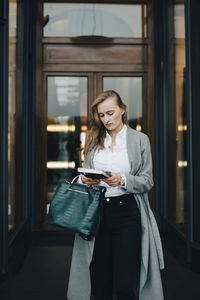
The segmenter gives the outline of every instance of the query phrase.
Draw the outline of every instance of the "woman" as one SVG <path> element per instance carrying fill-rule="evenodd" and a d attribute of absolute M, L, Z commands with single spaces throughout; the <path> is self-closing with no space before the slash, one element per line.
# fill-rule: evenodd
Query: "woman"
<path fill-rule="evenodd" d="M 94 300 L 112 300 L 114 294 L 118 300 L 137 300 L 137 288 L 139 284 L 139 300 L 163 300 L 163 295 L 160 274 L 160 269 L 164 268 L 162 248 L 157 226 L 149 205 L 147 193 L 153 186 L 152 173 L 152 164 L 149 140 L 147 136 L 128 127 L 126 107 L 116 91 L 106 91 L 99 95 L 91 106 L 90 119 L 85 148 L 86 158 L 84 166 L 112 172 L 110 177 L 101 181 L 88 178 L 84 176 L 81 177 L 83 183 L 89 185 L 99 184 L 106 186 L 106 190 L 102 222 L 96 238 L 89 242 L 76 235 L 74 244 L 68 291 L 68 300 L 90 300 L 91 294 L 95 296 Z"/>

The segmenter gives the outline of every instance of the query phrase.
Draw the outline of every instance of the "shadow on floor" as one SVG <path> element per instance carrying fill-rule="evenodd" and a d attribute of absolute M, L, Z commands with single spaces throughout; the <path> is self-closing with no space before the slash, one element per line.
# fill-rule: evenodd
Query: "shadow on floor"
<path fill-rule="evenodd" d="M 19 272 L 9 279 L 0 284 L 0 300 L 14 300 L 18 299 L 23 300 L 66 300 L 66 295 L 69 273 L 69 269 L 71 258 L 72 247 L 70 246 L 49 247 L 45 246 L 33 246 L 30 250 Z M 200 275 L 189 270 L 178 263 L 166 248 L 164 248 L 165 261 L 166 267 L 162 272 L 162 276 L 165 300 L 200 300 Z"/>

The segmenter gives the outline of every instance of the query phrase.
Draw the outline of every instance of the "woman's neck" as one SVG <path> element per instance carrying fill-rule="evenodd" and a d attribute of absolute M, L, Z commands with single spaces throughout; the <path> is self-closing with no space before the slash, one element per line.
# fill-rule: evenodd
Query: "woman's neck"
<path fill-rule="evenodd" d="M 119 132 L 120 132 L 124 125 L 122 122 L 121 127 L 120 125 L 117 129 L 109 131 L 108 130 L 109 135 L 113 138 L 111 139 L 115 139 L 115 138 L 118 133 Z"/>

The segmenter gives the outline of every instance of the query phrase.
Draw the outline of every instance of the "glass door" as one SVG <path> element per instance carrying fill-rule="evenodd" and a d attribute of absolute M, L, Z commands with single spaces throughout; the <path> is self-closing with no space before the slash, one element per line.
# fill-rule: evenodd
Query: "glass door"
<path fill-rule="evenodd" d="M 111 89 L 117 91 L 120 95 L 123 101 L 127 106 L 128 121 L 130 126 L 138 131 L 142 131 L 146 130 L 145 113 L 146 115 L 145 109 L 147 109 L 146 97 L 144 97 L 144 87 L 145 77 L 142 73 L 141 75 L 138 74 L 130 76 L 130 74 L 126 75 L 127 74 L 98 74 L 98 82 L 101 82 L 102 84 L 101 90 L 109 90 Z"/>
<path fill-rule="evenodd" d="M 99 92 L 105 90 L 112 89 L 118 92 L 127 106 L 129 124 L 133 128 L 139 131 L 144 131 L 146 126 L 146 114 L 147 104 L 144 95 L 145 78 L 143 74 L 132 75 L 123 73 L 112 73 L 108 74 L 98 73 L 83 73 L 79 75 L 45 75 L 46 85 L 46 99 L 47 103 L 46 114 L 47 121 L 46 132 L 47 155 L 46 166 L 46 215 L 48 212 L 50 203 L 58 182 L 66 179 L 70 181 L 77 175 L 77 168 L 82 165 L 84 158 L 83 148 L 84 148 L 89 106 Z"/>
<path fill-rule="evenodd" d="M 46 165 L 47 175 L 47 213 L 52 196 L 59 181 L 68 179 L 70 182 L 76 175 L 77 167 L 81 165 L 83 160 L 83 151 L 85 135 L 87 128 L 88 89 L 88 76 L 46 76 L 47 86 L 47 160 Z"/>
<path fill-rule="evenodd" d="M 37 28 L 37 35 L 39 43 L 37 43 L 37 67 L 39 71 L 37 75 L 36 134 L 36 146 L 39 150 L 36 154 L 36 173 L 35 180 L 36 184 L 35 207 L 36 214 L 35 219 L 35 230 L 40 230 L 45 221 L 47 211 L 57 182 L 63 178 L 72 179 L 76 174 L 77 166 L 82 163 L 83 157 L 82 152 L 87 124 L 88 110 L 92 102 L 101 91 L 109 89 L 117 90 L 128 107 L 128 115 L 130 126 L 140 131 L 147 133 L 153 146 L 154 141 L 154 45 L 153 0 L 141 3 L 135 0 L 126 2 L 119 0 L 117 4 L 110 0 L 106 4 L 103 0 L 96 3 L 92 1 L 72 3 L 46 0 L 37 2 L 39 15 L 43 15 L 43 20 Z M 149 201 L 154 211 L 154 196 Z"/>

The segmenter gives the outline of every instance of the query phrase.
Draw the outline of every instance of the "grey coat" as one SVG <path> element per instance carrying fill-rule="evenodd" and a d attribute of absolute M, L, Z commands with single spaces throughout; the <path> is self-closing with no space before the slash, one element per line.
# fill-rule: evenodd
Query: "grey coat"
<path fill-rule="evenodd" d="M 141 217 L 142 234 L 141 241 L 141 254 L 140 277 L 139 300 L 164 300 L 160 273 L 160 269 L 164 269 L 164 263 L 162 247 L 159 233 L 157 225 L 149 204 L 147 192 L 153 187 L 152 172 L 152 164 L 150 144 L 147 136 L 128 127 L 127 130 L 127 150 L 131 168 L 130 174 L 126 174 L 127 182 L 127 191 L 134 194 L 140 209 Z M 90 295 L 91 291 L 89 266 L 91 262 L 94 245 L 94 239 L 89 242 L 76 235 L 74 243 L 71 267 L 67 294 L 68 300 L 90 300 Z M 93 160 L 95 149 L 93 149 L 87 156 L 85 165 L 93 167 Z"/>

